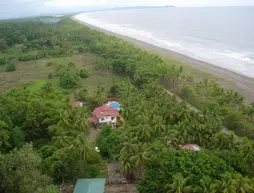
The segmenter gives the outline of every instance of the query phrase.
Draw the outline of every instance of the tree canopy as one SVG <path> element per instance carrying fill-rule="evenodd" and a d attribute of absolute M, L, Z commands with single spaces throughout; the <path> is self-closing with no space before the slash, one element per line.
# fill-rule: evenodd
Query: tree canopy
<path fill-rule="evenodd" d="M 55 89 L 51 82 L 46 82 L 39 90 L 31 91 L 25 88 L 14 88 L 0 94 L 0 192 L 7 193 L 18 192 L 25 193 L 58 192 L 56 185 L 63 182 L 80 178 L 93 178 L 98 176 L 103 169 L 103 158 L 109 160 L 116 160 L 120 163 L 122 172 L 130 179 L 136 180 L 140 193 L 169 192 L 254 192 L 253 170 L 254 150 L 254 103 L 246 104 L 243 97 L 234 91 L 222 88 L 219 84 L 214 81 L 205 79 L 201 80 L 186 76 L 183 72 L 184 68 L 173 60 L 168 63 L 161 57 L 117 38 L 79 24 L 68 18 L 64 18 L 56 22 L 44 22 L 33 20 L 9 21 L 1 22 L 0 29 L 0 65 L 8 71 L 14 71 L 17 62 L 30 61 L 45 58 L 59 57 L 88 52 L 94 56 L 94 68 L 103 71 L 107 71 L 109 76 L 115 73 L 124 77 L 122 81 L 116 82 L 109 90 L 102 85 L 98 85 L 89 99 L 93 104 L 87 107 L 73 108 L 70 104 L 70 97 L 73 91 L 78 100 L 87 100 L 87 89 L 80 87 L 80 79 L 89 77 L 86 68 L 77 68 L 74 61 L 67 65 L 59 64 L 55 73 L 60 75 L 59 85 L 71 92 L 65 93 Z M 95 143 L 88 140 L 89 127 L 87 121 L 93 107 L 102 105 L 109 96 L 117 97 L 121 105 L 120 113 L 124 120 L 124 124 L 116 130 L 109 127 L 102 128 L 96 142 L 100 150 L 100 154 L 94 150 Z M 182 150 L 178 147 L 185 144 L 197 144 L 201 147 L 201 151 Z M 53 72 L 48 78 L 53 78 Z"/>

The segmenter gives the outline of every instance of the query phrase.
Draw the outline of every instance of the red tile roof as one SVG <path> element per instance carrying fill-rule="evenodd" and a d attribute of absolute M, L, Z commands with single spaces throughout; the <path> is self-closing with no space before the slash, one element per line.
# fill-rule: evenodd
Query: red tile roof
<path fill-rule="evenodd" d="M 112 107 L 110 106 L 103 105 L 103 106 L 93 109 L 95 110 L 92 112 L 93 116 L 94 116 L 99 119 L 100 118 L 107 116 L 109 116 L 120 117 L 120 116 L 119 112 Z"/>
<path fill-rule="evenodd" d="M 181 149 L 185 149 L 189 150 L 200 151 L 200 147 L 196 144 L 188 144 L 181 146 Z"/>

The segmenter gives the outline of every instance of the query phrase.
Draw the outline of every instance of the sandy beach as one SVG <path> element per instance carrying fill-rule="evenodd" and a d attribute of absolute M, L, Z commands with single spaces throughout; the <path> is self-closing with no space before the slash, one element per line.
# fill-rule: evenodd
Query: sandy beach
<path fill-rule="evenodd" d="M 104 32 L 105 34 L 112 35 L 114 36 L 130 42 L 137 46 L 138 46 L 144 49 L 150 50 L 158 54 L 163 56 L 167 56 L 182 63 L 189 65 L 199 70 L 222 78 L 217 80 L 219 84 L 220 84 L 225 88 L 231 89 L 239 93 L 244 96 L 247 102 L 251 102 L 254 101 L 254 79 L 228 70 L 199 60 L 194 59 L 185 55 L 177 53 L 173 51 L 152 45 L 138 40 L 109 31 L 106 30 L 86 23 L 78 20 L 73 15 L 72 19 L 77 22 L 81 24 L 83 24 L 93 29 L 95 29 Z"/>

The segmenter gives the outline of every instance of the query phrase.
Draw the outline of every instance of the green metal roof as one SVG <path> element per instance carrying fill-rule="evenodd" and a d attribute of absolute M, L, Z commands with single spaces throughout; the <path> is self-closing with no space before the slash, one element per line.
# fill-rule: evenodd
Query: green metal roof
<path fill-rule="evenodd" d="M 99 179 L 79 179 L 76 184 L 75 186 L 74 193 L 104 193 L 104 191 L 105 179 L 101 179 L 97 178 Z"/>

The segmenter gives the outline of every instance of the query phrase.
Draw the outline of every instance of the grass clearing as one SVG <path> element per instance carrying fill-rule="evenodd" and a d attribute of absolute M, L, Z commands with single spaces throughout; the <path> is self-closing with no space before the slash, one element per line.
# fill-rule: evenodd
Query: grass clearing
<path fill-rule="evenodd" d="M 36 91 L 40 89 L 47 81 L 48 80 L 36 80 L 38 81 L 33 81 L 26 84 L 25 85 L 26 88 L 31 91 Z"/>
<path fill-rule="evenodd" d="M 167 56 L 162 56 L 163 60 L 167 63 L 172 65 L 172 64 L 180 67 L 181 65 L 183 68 L 183 75 L 188 76 L 192 76 L 196 79 L 199 80 L 206 79 L 204 78 L 209 79 L 217 81 L 224 80 L 222 77 L 214 76 L 216 75 L 210 74 L 208 73 L 198 69 L 188 64 L 183 63 L 179 61 L 173 59 Z"/>
<path fill-rule="evenodd" d="M 110 74 L 106 71 L 99 71 L 94 68 L 94 59 L 95 57 L 91 54 L 81 54 L 65 57 L 42 59 L 33 61 L 25 62 L 19 62 L 17 65 L 17 70 L 13 72 L 0 72 L 0 92 L 3 92 L 13 87 L 21 87 L 26 86 L 26 88 L 33 91 L 37 90 L 44 84 L 48 81 L 52 82 L 57 89 L 63 91 L 67 91 L 60 87 L 60 78 L 61 77 L 57 76 L 52 79 L 48 79 L 48 74 L 55 72 L 57 67 L 60 65 L 66 65 L 71 62 L 75 64 L 77 68 L 85 68 L 89 73 L 89 77 L 82 80 L 82 86 L 87 89 L 89 93 L 93 92 L 99 84 L 103 85 L 107 89 L 113 84 L 113 80 L 117 81 L 122 79 L 123 77 L 119 75 L 115 74 Z M 0 67 L 3 69 L 6 67 L 2 66 Z"/>

